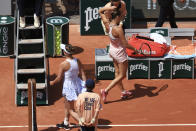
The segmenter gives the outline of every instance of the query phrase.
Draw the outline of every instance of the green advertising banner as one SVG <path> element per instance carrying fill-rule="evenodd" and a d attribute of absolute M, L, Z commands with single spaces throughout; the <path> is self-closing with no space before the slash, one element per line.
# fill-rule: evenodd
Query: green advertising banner
<path fill-rule="evenodd" d="M 15 19 L 13 17 L 9 16 L 0 16 L 0 56 L 7 56 L 13 54 L 14 54 L 15 34 L 15 30 L 13 29 L 15 29 L 14 25 Z"/>
<path fill-rule="evenodd" d="M 112 61 L 96 61 L 96 79 L 99 80 L 111 80 L 115 78 L 115 71 L 114 66 Z"/>
<path fill-rule="evenodd" d="M 101 21 L 99 13 L 99 9 L 104 6 L 106 6 L 104 5 L 110 1 L 111 0 L 81 0 L 80 3 L 80 31 L 81 35 L 104 35 L 104 32 L 101 23 Z M 128 13 L 125 19 L 124 25 L 126 28 L 130 28 L 131 22 L 131 10 L 130 6 L 131 4 L 130 0 L 124 0 L 126 4 L 126 8 Z"/>
<path fill-rule="evenodd" d="M 157 28 L 152 28 L 150 31 L 150 33 L 156 33 L 160 34 L 165 37 L 168 37 L 169 35 L 169 33 L 168 28 L 161 28 L 155 27 Z"/>
<path fill-rule="evenodd" d="M 20 106 L 24 106 L 28 105 L 28 90 L 24 90 L 20 89 L 22 90 L 18 90 L 17 95 L 17 105 Z M 44 89 L 39 89 L 38 91 L 37 89 L 36 104 L 37 105 L 46 105 L 47 101 L 46 100 L 46 90 Z"/>
<path fill-rule="evenodd" d="M 193 78 L 194 76 L 194 57 L 193 59 L 189 59 L 175 60 L 172 61 L 172 78 Z"/>
<path fill-rule="evenodd" d="M 135 78 L 148 79 L 149 77 L 149 60 L 141 60 L 137 59 L 139 60 L 129 60 L 128 63 L 128 79 L 137 79 Z"/>
<path fill-rule="evenodd" d="M 171 60 L 151 60 L 150 63 L 150 78 L 153 79 L 171 79 Z"/>

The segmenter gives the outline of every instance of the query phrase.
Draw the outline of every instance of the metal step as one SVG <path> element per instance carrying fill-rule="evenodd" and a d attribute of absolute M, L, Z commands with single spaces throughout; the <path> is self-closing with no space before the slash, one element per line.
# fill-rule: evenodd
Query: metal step
<path fill-rule="evenodd" d="M 20 69 L 16 72 L 19 74 L 40 74 L 45 72 L 45 69 Z"/>
<path fill-rule="evenodd" d="M 41 29 L 42 27 L 42 25 L 39 25 L 41 26 L 37 28 L 33 26 L 35 25 L 32 24 L 27 24 L 26 27 L 22 28 L 24 27 L 19 27 L 20 30 L 27 30 L 34 29 L 32 30 L 37 29 Z"/>
<path fill-rule="evenodd" d="M 43 43 L 43 39 L 21 39 L 23 40 L 19 40 L 19 44 L 38 44 Z"/>
<path fill-rule="evenodd" d="M 23 84 L 19 84 L 15 85 L 17 86 L 17 89 L 28 89 L 28 84 L 26 83 L 21 83 Z M 36 83 L 36 89 L 42 89 L 46 88 L 46 84 L 44 83 Z"/>
<path fill-rule="evenodd" d="M 31 59 L 36 58 L 43 58 L 44 56 L 44 54 L 42 53 L 39 53 L 35 54 L 22 54 L 18 55 L 18 59 L 26 59 L 33 58 Z"/>

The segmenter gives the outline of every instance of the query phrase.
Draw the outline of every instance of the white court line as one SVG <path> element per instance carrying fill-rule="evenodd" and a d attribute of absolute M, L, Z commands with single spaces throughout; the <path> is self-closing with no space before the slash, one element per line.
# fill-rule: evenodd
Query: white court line
<path fill-rule="evenodd" d="M 196 126 L 196 124 L 123 124 L 121 125 L 96 125 L 99 127 L 163 127 L 174 126 L 178 127 L 179 126 Z M 29 125 L 25 125 L 21 126 L 0 126 L 0 128 L 27 128 L 28 126 Z M 37 125 L 37 127 L 56 127 L 56 125 Z"/>

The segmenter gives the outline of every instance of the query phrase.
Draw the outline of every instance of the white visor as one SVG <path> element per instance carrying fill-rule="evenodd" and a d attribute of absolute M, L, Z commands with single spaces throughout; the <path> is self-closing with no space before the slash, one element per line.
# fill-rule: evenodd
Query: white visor
<path fill-rule="evenodd" d="M 64 44 L 60 44 L 60 48 L 66 52 L 68 54 L 72 54 L 70 52 L 66 50 L 66 45 Z"/>

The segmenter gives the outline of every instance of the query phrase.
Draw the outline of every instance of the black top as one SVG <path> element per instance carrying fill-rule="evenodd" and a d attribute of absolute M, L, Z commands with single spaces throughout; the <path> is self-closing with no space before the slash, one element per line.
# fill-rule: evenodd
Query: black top
<path fill-rule="evenodd" d="M 174 2 L 174 0 L 158 0 L 159 5 L 162 6 L 169 6 L 173 4 Z"/>

